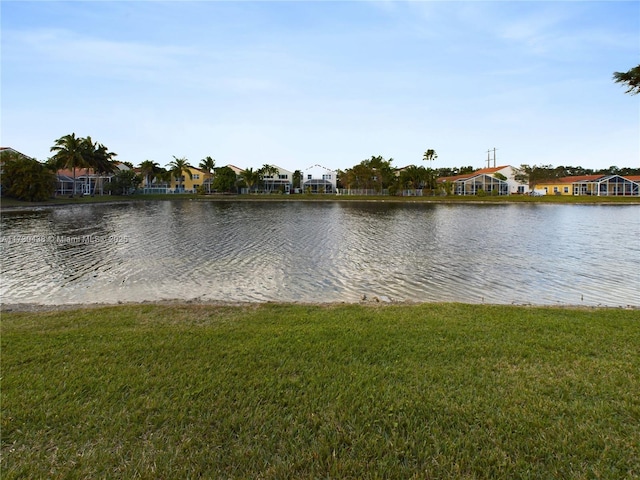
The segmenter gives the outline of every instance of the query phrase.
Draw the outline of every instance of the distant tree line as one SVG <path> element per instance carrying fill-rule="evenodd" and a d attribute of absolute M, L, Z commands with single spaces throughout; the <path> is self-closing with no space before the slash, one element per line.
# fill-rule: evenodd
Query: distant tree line
<path fill-rule="evenodd" d="M 91 168 L 95 173 L 111 176 L 110 181 L 103 185 L 98 178 L 92 185 L 91 195 L 106 192 L 118 195 L 131 194 L 142 184 L 169 187 L 173 178 L 177 178 L 179 191 L 186 176 L 192 177 L 192 166 L 187 159 L 174 156 L 167 168 L 160 167 L 157 162 L 150 160 L 141 161 L 137 174 L 131 162 L 122 162 L 131 169 L 117 169 L 115 159 L 116 155 L 101 144 L 93 141 L 90 137 L 78 137 L 73 133 L 59 138 L 51 148 L 54 155 L 44 164 L 34 159 L 8 151 L 0 151 L 0 162 L 3 166 L 2 179 L 2 195 L 30 201 L 43 201 L 53 196 L 56 188 L 55 172 L 61 169 L 71 170 L 75 182 L 77 169 Z M 421 159 L 430 163 L 428 167 L 412 165 L 397 169 L 393 164 L 393 158 L 386 159 L 379 155 L 364 160 L 350 168 L 336 171 L 338 188 L 363 190 L 394 195 L 404 190 L 423 190 L 429 193 L 450 193 L 451 185 L 444 184 L 438 191 L 436 182 L 438 178 L 467 174 L 477 170 L 471 166 L 431 168 L 431 163 L 438 157 L 434 149 L 427 149 Z M 247 168 L 239 175 L 228 166 L 216 167 L 215 161 L 210 155 L 201 160 L 198 169 L 213 175 L 199 187 L 199 193 L 224 192 L 235 193 L 245 188 L 250 194 L 260 188 L 267 193 L 282 191 L 283 187 L 277 176 L 279 172 L 275 166 L 267 164 L 257 169 Z M 597 170 L 580 167 L 543 165 L 521 165 L 517 170 L 516 179 L 531 186 L 541 182 L 568 176 L 596 174 L 640 175 L 640 168 L 621 168 L 614 166 Z M 301 186 L 302 172 L 296 169 L 291 180 L 294 187 Z"/>
<path fill-rule="evenodd" d="M 580 166 L 576 167 L 570 166 L 561 166 L 555 167 L 551 165 L 535 165 L 531 166 L 524 163 L 518 170 L 515 179 L 533 186 L 541 182 L 548 181 L 571 176 L 594 175 L 618 175 L 623 176 L 640 175 L 640 168 L 620 168 L 616 166 L 611 166 L 604 169 L 594 169 L 584 168 Z"/>

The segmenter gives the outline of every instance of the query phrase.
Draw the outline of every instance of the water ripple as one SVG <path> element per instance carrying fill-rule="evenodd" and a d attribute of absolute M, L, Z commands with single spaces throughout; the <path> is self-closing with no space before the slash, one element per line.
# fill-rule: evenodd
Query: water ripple
<path fill-rule="evenodd" d="M 183 299 L 234 301 L 358 302 L 363 296 L 403 301 L 540 304 L 639 305 L 640 282 L 639 206 L 515 205 L 445 205 L 361 203 L 228 203 L 185 201 L 168 201 L 113 205 L 83 205 L 2 216 L 2 279 L 0 291 L 4 303 L 36 302 L 45 304 Z M 12 242 L 8 240 L 30 236 L 48 241 Z M 65 239 L 100 238 L 100 242 L 65 241 Z M 108 241 L 120 238 L 127 242 Z"/>

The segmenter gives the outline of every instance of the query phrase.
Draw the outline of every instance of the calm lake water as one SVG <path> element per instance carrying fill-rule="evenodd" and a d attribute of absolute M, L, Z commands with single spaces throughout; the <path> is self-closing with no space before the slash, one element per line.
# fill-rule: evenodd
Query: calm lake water
<path fill-rule="evenodd" d="M 1 224 L 2 279 L 0 293 L 3 303 L 70 304 L 74 303 L 148 301 L 171 299 L 242 302 L 284 301 L 289 302 L 359 302 L 364 297 L 392 301 L 491 303 L 506 304 L 640 306 L 640 205 L 548 205 L 538 204 L 464 205 L 363 202 L 225 202 L 177 200 L 55 207 L 32 211 L 2 213 Z"/>

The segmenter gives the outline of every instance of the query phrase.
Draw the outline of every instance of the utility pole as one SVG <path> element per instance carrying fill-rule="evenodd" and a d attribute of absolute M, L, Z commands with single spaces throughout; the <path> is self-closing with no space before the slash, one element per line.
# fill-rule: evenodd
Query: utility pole
<path fill-rule="evenodd" d="M 491 149 L 488 149 L 487 154 L 487 168 L 490 168 L 491 166 L 491 158 L 490 153 L 491 155 Z M 496 150 L 497 150 L 494 146 L 493 151 L 493 166 L 494 168 L 497 166 L 496 163 Z"/>

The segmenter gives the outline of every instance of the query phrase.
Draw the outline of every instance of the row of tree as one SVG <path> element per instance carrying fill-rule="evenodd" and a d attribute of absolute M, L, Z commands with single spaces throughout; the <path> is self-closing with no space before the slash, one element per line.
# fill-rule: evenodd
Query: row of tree
<path fill-rule="evenodd" d="M 178 189 L 181 190 L 185 175 L 192 178 L 192 166 L 186 158 L 174 157 L 166 169 L 151 160 L 145 160 L 139 166 L 137 174 L 132 163 L 124 162 L 131 170 L 119 170 L 114 160 L 115 154 L 89 137 L 81 138 L 71 134 L 59 138 L 51 149 L 54 154 L 44 165 L 29 157 L 3 152 L 1 161 L 5 165 L 2 177 L 2 195 L 32 201 L 44 201 L 54 194 L 56 186 L 55 172 L 60 169 L 72 169 L 75 189 L 76 171 L 81 168 L 89 168 L 99 174 L 90 187 L 93 196 L 99 187 L 101 195 L 104 187 L 99 178 L 110 173 L 111 180 L 107 186 L 109 192 L 115 194 L 127 194 L 135 191 L 145 179 L 147 186 L 169 187 L 173 178 L 178 179 Z M 422 159 L 429 162 L 429 167 L 411 165 L 398 171 L 392 164 L 393 158 L 387 160 L 381 156 L 373 156 L 346 170 L 337 170 L 337 188 L 369 190 L 380 193 L 387 191 L 391 196 L 405 189 L 435 191 L 437 178 L 466 174 L 475 170 L 472 166 L 431 169 L 431 163 L 438 157 L 434 149 L 428 149 Z M 258 169 L 246 168 L 239 176 L 229 167 L 216 167 L 214 158 L 207 156 L 197 166 L 210 176 L 201 188 L 201 193 L 220 192 L 237 192 L 241 187 L 253 192 L 260 184 L 267 193 L 282 188 L 283 182 L 277 178 L 279 171 L 275 166 L 267 164 Z M 597 174 L 640 175 L 640 168 L 620 168 L 615 166 L 597 170 L 580 167 L 543 165 L 522 165 L 517 171 L 516 179 L 533 187 L 537 183 L 567 176 Z M 291 180 L 293 186 L 302 186 L 302 172 L 296 169 Z M 447 193 L 446 184 L 443 193 Z"/>

